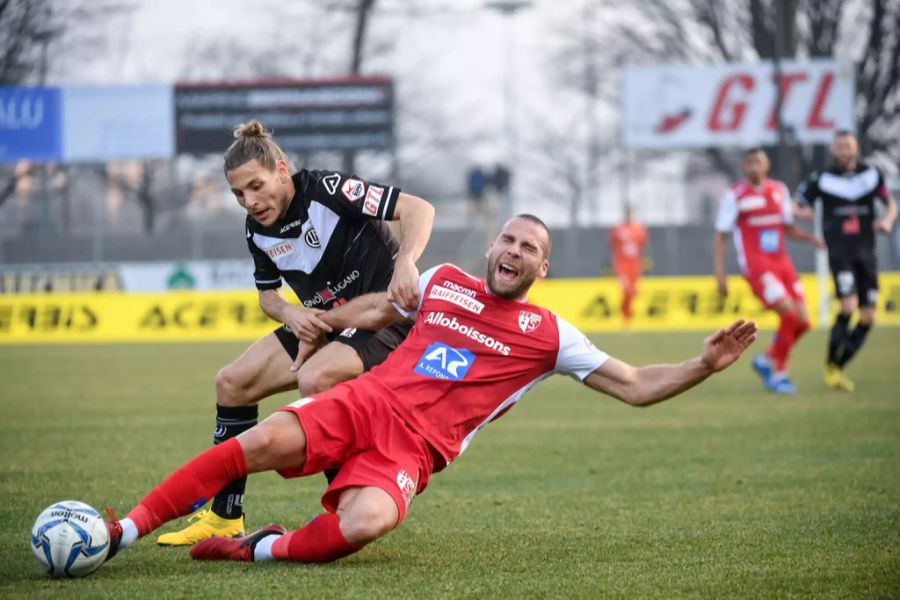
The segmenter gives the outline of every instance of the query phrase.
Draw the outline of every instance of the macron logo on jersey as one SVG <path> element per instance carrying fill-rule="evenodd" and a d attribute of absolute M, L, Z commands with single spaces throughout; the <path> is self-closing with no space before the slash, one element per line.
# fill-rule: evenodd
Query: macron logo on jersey
<path fill-rule="evenodd" d="M 475 354 L 465 349 L 458 349 L 439 342 L 433 342 L 426 350 L 417 363 L 414 372 L 431 378 L 454 381 L 458 381 L 464 378 L 475 359 Z"/>
<path fill-rule="evenodd" d="M 433 286 L 429 293 L 429 298 L 447 301 L 452 303 L 476 314 L 481 314 L 484 308 L 483 303 L 462 293 L 438 286 Z"/>
<path fill-rule="evenodd" d="M 425 323 L 444 327 L 457 332 L 505 356 L 509 356 L 511 351 L 510 347 L 498 340 L 481 332 L 474 327 L 460 323 L 455 316 L 451 318 L 446 316 L 443 312 L 433 312 L 428 314 L 425 319 Z"/>

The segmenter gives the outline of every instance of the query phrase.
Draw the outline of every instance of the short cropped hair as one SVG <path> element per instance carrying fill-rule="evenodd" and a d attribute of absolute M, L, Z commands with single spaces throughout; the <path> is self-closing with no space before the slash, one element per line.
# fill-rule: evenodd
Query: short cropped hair
<path fill-rule="evenodd" d="M 552 235 L 547 225 L 538 216 L 528 213 L 517 214 L 515 217 L 529 221 L 538 225 L 544 229 L 547 236 L 547 241 L 548 245 L 547 250 L 547 257 L 549 257 L 552 244 Z"/>

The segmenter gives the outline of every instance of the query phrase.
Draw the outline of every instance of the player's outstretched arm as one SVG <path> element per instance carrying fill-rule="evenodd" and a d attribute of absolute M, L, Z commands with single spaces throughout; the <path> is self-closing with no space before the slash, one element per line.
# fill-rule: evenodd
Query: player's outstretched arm
<path fill-rule="evenodd" d="M 727 328 L 720 330 L 704 340 L 703 354 L 680 364 L 667 364 L 636 367 L 611 357 L 584 379 L 584 384 L 595 390 L 605 393 L 633 406 L 647 406 L 670 398 L 696 385 L 711 375 L 726 368 L 736 361 L 747 347 L 756 339 L 756 323 L 739 320 Z"/>
<path fill-rule="evenodd" d="M 394 218 L 400 223 L 400 245 L 394 267 L 394 273 L 388 289 L 390 299 L 406 310 L 414 310 L 418 302 L 418 279 L 419 275 L 416 264 L 426 246 L 431 234 L 435 211 L 432 205 L 421 198 L 400 192 L 394 212 Z"/>

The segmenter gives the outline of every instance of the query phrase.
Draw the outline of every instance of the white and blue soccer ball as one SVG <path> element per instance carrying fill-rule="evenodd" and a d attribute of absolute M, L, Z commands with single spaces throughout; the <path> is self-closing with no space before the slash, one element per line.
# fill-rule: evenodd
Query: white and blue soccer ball
<path fill-rule="evenodd" d="M 56 577 L 79 577 L 87 575 L 99 568 L 106 558 L 109 548 L 109 536 L 107 526 L 98 511 L 83 502 L 68 500 L 54 503 L 43 511 L 37 518 L 32 529 L 31 544 L 35 557 L 47 574 Z"/>

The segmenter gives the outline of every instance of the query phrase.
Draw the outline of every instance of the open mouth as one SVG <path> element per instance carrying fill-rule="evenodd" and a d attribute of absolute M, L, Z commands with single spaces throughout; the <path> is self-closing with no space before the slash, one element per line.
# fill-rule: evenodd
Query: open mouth
<path fill-rule="evenodd" d="M 497 270 L 497 274 L 500 279 L 508 281 L 515 281 L 519 273 L 518 269 L 508 263 L 502 262 L 498 264 Z"/>
<path fill-rule="evenodd" d="M 272 209 L 266 208 L 260 211 L 254 212 L 253 216 L 256 220 L 261 221 L 265 220 L 269 215 Z"/>

